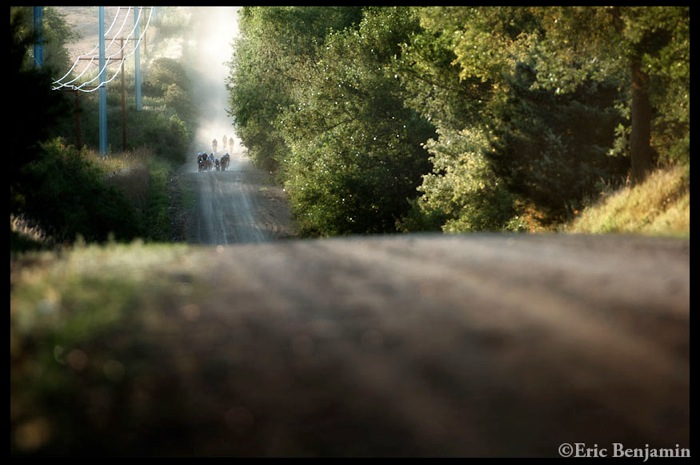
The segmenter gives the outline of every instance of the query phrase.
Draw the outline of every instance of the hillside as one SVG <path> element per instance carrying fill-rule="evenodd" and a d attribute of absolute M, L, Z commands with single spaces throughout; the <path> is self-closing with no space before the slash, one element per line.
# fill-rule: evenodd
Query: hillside
<path fill-rule="evenodd" d="M 687 237 L 690 235 L 690 191 L 688 170 L 682 167 L 676 167 L 669 169 L 661 169 L 651 174 L 646 181 L 635 187 L 628 187 L 615 191 L 604 191 L 590 206 L 586 208 L 572 221 L 561 228 L 562 232 L 575 233 L 616 233 Z"/>

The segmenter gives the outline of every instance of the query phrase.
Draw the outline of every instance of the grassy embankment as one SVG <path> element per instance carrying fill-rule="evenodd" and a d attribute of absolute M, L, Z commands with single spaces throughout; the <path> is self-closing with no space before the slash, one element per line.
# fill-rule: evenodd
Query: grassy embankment
<path fill-rule="evenodd" d="M 573 233 L 615 233 L 683 237 L 688 238 L 690 234 L 690 189 L 689 172 L 686 168 L 676 167 L 668 169 L 660 169 L 651 174 L 645 182 L 635 187 L 626 187 L 620 190 L 601 193 L 600 197 L 571 222 L 560 227 L 560 232 Z"/>

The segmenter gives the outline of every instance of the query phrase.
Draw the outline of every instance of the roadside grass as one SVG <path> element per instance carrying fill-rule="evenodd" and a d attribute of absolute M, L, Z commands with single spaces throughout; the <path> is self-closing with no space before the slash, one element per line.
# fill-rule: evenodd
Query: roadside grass
<path fill-rule="evenodd" d="M 141 215 L 145 226 L 145 240 L 169 242 L 170 234 L 170 225 L 169 210 L 170 204 L 168 182 L 174 171 L 173 165 L 155 156 L 150 149 L 142 148 L 132 152 L 125 152 L 106 157 L 97 157 L 106 177 L 105 181 L 122 192 L 137 209 Z"/>
<path fill-rule="evenodd" d="M 138 445 L 131 436 L 133 423 L 148 425 L 153 414 L 149 408 L 150 388 L 157 385 L 154 378 L 165 374 L 152 368 L 158 365 L 158 350 L 152 350 L 152 331 L 168 331 L 169 318 L 186 316 L 188 297 L 196 298 L 205 292 L 193 277 L 195 264 L 189 261 L 187 245 L 149 244 L 136 241 L 130 244 L 87 245 L 79 243 L 69 251 L 27 253 L 11 263 L 11 310 L 10 333 L 11 365 L 11 450 L 13 456 L 54 455 L 74 454 L 79 451 L 88 455 L 94 453 L 121 454 L 126 446 L 131 453 L 148 444 Z M 170 405 L 170 410 L 177 412 L 177 405 Z"/>
<path fill-rule="evenodd" d="M 174 169 L 171 164 L 158 158 L 154 158 L 150 164 L 149 175 L 148 203 L 144 217 L 148 241 L 165 242 L 169 242 L 171 234 L 170 209 L 169 181 L 174 172 Z"/>
<path fill-rule="evenodd" d="M 192 182 L 183 184 L 183 188 L 181 192 L 182 198 L 182 202 L 185 209 L 191 209 L 195 207 L 197 202 L 197 192 Z"/>
<path fill-rule="evenodd" d="M 640 186 L 627 187 L 614 191 L 604 190 L 598 198 L 591 201 L 589 206 L 570 222 L 561 226 L 559 232 L 576 233 L 615 233 L 681 237 L 687 238 L 690 234 L 690 191 L 689 168 L 680 166 L 655 170 Z"/>
<path fill-rule="evenodd" d="M 94 331 L 110 325 L 119 319 L 124 310 L 132 306 L 135 295 L 148 293 L 148 289 L 156 288 L 167 277 L 169 266 L 176 265 L 180 270 L 187 262 L 185 245 L 157 244 L 145 244 L 141 239 L 128 244 L 111 243 L 106 245 L 78 243 L 71 249 L 58 252 L 38 252 L 25 254 L 11 262 L 11 326 L 21 334 L 28 330 L 32 332 L 60 326 L 62 330 L 69 329 L 75 325 L 76 331 L 70 331 L 76 337 L 88 331 Z"/>
<path fill-rule="evenodd" d="M 160 241 L 169 242 L 172 231 L 170 217 L 171 202 L 170 181 L 175 170 L 172 164 L 159 158 L 149 149 L 144 148 L 129 152 L 120 152 L 103 157 L 93 151 L 88 151 L 87 158 L 97 169 L 105 186 L 116 188 L 137 211 L 137 219 L 143 225 L 141 239 L 147 241 Z M 32 219 L 21 216 L 10 215 L 11 256 L 33 250 L 50 250 L 59 245 L 52 235 L 40 228 Z M 197 200 L 191 192 L 189 202 L 193 204 Z"/>
<path fill-rule="evenodd" d="M 191 213 L 195 210 L 198 198 L 197 185 L 193 176 L 180 172 L 172 178 L 171 211 L 173 216 L 171 220 L 174 226 L 174 240 L 179 242 L 187 240 L 187 224 Z"/>
<path fill-rule="evenodd" d="M 105 174 L 105 182 L 121 191 L 140 212 L 144 214 L 148 201 L 149 171 L 149 166 L 154 158 L 152 151 L 148 149 L 138 149 L 132 152 L 121 152 L 106 157 L 102 157 L 95 155 L 98 164 L 102 169 Z"/>

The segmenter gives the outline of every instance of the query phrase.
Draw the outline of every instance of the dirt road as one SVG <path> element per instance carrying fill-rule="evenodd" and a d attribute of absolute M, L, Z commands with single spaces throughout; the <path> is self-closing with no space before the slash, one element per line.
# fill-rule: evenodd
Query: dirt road
<path fill-rule="evenodd" d="M 172 386 L 187 407 L 186 442 L 148 442 L 148 455 L 165 451 L 175 454 L 281 456 L 546 456 L 625 453 L 614 448 L 636 448 L 636 452 L 689 446 L 689 244 L 687 240 L 618 236 L 526 235 L 418 235 L 275 242 L 289 233 L 281 193 L 244 159 L 237 158 L 230 172 L 189 173 L 200 189 L 197 221 L 191 224 L 191 243 L 224 246 L 193 249 L 186 261 L 194 266 L 185 273 L 199 298 L 177 304 L 197 317 L 181 319 L 163 308 L 167 334 L 179 334 L 177 346 L 187 347 L 188 355 L 166 343 L 161 352 L 174 354 L 171 361 L 159 361 L 183 380 Z M 179 357 L 190 358 L 195 373 L 181 371 Z M 162 341 L 159 329 L 150 337 Z M 219 368 L 207 375 L 207 366 Z"/>
<path fill-rule="evenodd" d="M 613 236 L 495 235 L 426 235 L 303 241 L 241 246 L 198 252 L 207 271 L 197 276 L 217 291 L 204 301 L 195 301 L 200 318 L 196 326 L 211 348 L 192 354 L 200 362 L 227 352 L 228 375 L 218 381 L 214 405 L 200 404 L 203 421 L 223 422 L 210 428 L 210 454 L 370 456 L 555 456 L 568 454 L 566 444 L 603 448 L 612 457 L 614 447 L 663 449 L 689 446 L 689 276 L 688 243 L 681 241 Z M 201 395 L 193 390 L 184 398 L 199 399 Z"/>
<path fill-rule="evenodd" d="M 13 272 L 13 335 L 31 318 L 48 325 L 60 315 L 67 320 L 60 338 L 46 336 L 46 328 L 27 333 L 27 343 L 13 350 L 13 387 L 24 378 L 28 389 L 12 392 L 13 437 L 24 454 L 81 456 L 334 457 L 550 457 L 632 453 L 679 453 L 690 446 L 689 241 L 615 236 L 473 234 L 469 235 L 422 235 L 278 241 L 220 246 L 182 245 L 156 249 L 138 245 L 91 260 L 88 247 L 58 259 L 34 304 L 20 304 L 19 297 L 38 284 L 31 273 Z M 81 331 L 81 315 L 101 314 L 116 294 L 127 292 L 123 307 L 108 311 L 115 323 L 91 334 Z M 97 298 L 94 305 L 71 301 L 71 283 L 83 279 Z M 36 379 L 46 394 L 37 400 L 31 396 Z"/>
<path fill-rule="evenodd" d="M 193 211 L 189 212 L 186 228 L 186 241 L 193 244 L 222 245 L 264 242 L 292 237 L 296 234 L 286 196 L 281 186 L 274 184 L 269 174 L 255 167 L 245 155 L 245 151 L 237 151 L 232 154 L 230 165 L 226 171 L 210 171 L 198 172 L 196 163 L 192 161 L 183 168 L 181 175 L 196 194 L 196 205 Z"/>

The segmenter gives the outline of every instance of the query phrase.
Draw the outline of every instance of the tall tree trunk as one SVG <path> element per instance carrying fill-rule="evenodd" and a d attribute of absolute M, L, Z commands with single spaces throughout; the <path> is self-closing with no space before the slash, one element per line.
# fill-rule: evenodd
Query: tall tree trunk
<path fill-rule="evenodd" d="M 642 68 L 641 59 L 633 59 L 631 63 L 632 85 L 631 120 L 630 148 L 631 152 L 631 181 L 634 186 L 643 181 L 652 169 L 652 153 L 650 144 L 651 132 L 651 106 L 649 98 L 649 76 Z"/>

